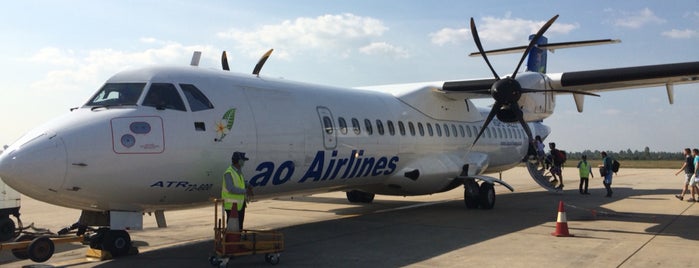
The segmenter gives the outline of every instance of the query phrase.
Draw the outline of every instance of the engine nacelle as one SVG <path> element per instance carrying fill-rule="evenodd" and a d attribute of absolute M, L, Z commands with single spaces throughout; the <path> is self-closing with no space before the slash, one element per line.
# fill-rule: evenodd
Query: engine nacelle
<path fill-rule="evenodd" d="M 543 120 L 552 114 L 555 107 L 555 94 L 552 92 L 542 92 L 540 93 L 527 93 L 522 95 L 518 102 L 518 104 L 524 115 L 524 120 L 528 122 Z M 532 72 L 519 73 L 516 78 L 523 88 L 534 89 L 550 89 L 549 84 L 548 77 L 544 74 Z"/>

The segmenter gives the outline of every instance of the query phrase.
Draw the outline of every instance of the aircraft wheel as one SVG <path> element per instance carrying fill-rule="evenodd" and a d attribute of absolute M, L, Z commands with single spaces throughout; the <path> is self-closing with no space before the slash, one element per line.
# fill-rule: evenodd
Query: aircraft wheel
<path fill-rule="evenodd" d="M 480 207 L 487 210 L 493 208 L 495 204 L 495 191 L 493 185 L 493 184 L 482 182 L 479 188 L 479 199 Z"/>
<path fill-rule="evenodd" d="M 105 233 L 101 242 L 102 250 L 105 250 L 111 253 L 115 257 L 126 255 L 129 251 L 131 247 L 131 241 L 130 236 L 127 231 L 121 230 L 109 230 Z"/>
<path fill-rule="evenodd" d="M 47 237 L 43 236 L 34 239 L 29 245 L 27 249 L 27 254 L 30 259 L 35 262 L 39 262 L 39 263 L 47 261 L 53 254 L 55 250 L 54 243 Z"/>
<path fill-rule="evenodd" d="M 3 215 L 5 216 L 0 216 L 0 242 L 7 241 L 11 239 L 15 236 L 16 226 L 13 220 L 11 219 L 10 219 L 9 215 Z"/>
<path fill-rule="evenodd" d="M 478 208 L 479 201 L 478 200 L 479 192 L 479 188 L 477 183 L 475 180 L 469 179 L 464 184 L 464 200 L 465 204 L 468 209 L 473 209 Z"/>
<path fill-rule="evenodd" d="M 354 203 L 369 203 L 373 202 L 373 200 L 375 196 L 376 195 L 372 193 L 368 193 L 356 190 L 352 190 L 345 193 L 349 202 Z"/>

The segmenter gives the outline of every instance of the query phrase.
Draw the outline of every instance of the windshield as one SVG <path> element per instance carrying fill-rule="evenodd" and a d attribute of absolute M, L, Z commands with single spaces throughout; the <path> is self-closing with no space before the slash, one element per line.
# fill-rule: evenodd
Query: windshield
<path fill-rule="evenodd" d="M 137 102 L 146 84 L 147 83 L 107 83 L 94 95 L 86 105 L 87 106 L 104 106 L 127 105 L 136 105 Z"/>

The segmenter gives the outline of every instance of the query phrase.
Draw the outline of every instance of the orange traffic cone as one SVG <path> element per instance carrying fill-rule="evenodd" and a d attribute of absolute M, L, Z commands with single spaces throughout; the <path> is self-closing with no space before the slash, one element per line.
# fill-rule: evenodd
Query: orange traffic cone
<path fill-rule="evenodd" d="M 238 215 L 237 210 L 237 203 L 233 203 L 231 211 L 229 216 L 228 219 L 226 228 L 227 232 L 240 232 Z"/>
<path fill-rule="evenodd" d="M 564 210 L 564 205 L 563 201 L 559 201 L 558 213 L 555 232 L 551 233 L 553 236 L 560 237 L 571 237 L 575 235 L 570 234 L 568 228 L 566 214 Z"/>
<path fill-rule="evenodd" d="M 233 203 L 231 211 L 228 218 L 223 246 L 224 246 L 224 252 L 227 254 L 231 254 L 236 253 L 241 251 L 241 247 L 240 243 L 241 239 L 241 231 L 239 227 L 239 221 L 237 209 L 237 203 Z"/>

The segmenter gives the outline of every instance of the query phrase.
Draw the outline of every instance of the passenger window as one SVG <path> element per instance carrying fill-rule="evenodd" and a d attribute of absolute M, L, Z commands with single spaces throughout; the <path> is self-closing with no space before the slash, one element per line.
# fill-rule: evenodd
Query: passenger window
<path fill-rule="evenodd" d="M 425 133 L 424 132 L 423 124 L 420 122 L 418 122 L 418 128 L 420 135 L 420 136 L 424 136 Z"/>
<path fill-rule="evenodd" d="M 469 138 L 473 136 L 472 135 L 471 129 L 468 125 L 464 128 L 466 128 L 466 131 Z"/>
<path fill-rule="evenodd" d="M 503 138 L 504 136 L 502 132 L 502 129 L 501 128 L 497 128 L 497 132 L 498 138 Z"/>
<path fill-rule="evenodd" d="M 138 100 L 141 95 L 146 84 L 144 83 L 107 83 L 96 93 L 86 105 L 87 106 L 96 106 L 129 105 L 136 105 Z"/>
<path fill-rule="evenodd" d="M 373 133 L 373 129 L 371 123 L 372 122 L 368 119 L 366 119 L 364 120 L 365 124 L 365 128 L 368 134 L 368 135 L 372 135 Z"/>
<path fill-rule="evenodd" d="M 435 129 L 438 137 L 441 137 L 442 136 L 442 132 L 441 127 L 439 124 L 435 124 Z M 448 132 L 448 129 L 447 130 Z"/>
<path fill-rule="evenodd" d="M 393 136 L 395 135 L 395 130 L 393 122 L 390 120 L 388 120 L 387 123 L 388 128 L 389 132 L 390 135 Z"/>
<path fill-rule="evenodd" d="M 173 84 L 165 83 L 152 83 L 146 97 L 143 102 L 143 106 L 149 106 L 154 107 L 159 110 L 170 109 L 182 111 L 186 110 L 183 102 L 181 98 Z"/>
<path fill-rule="evenodd" d="M 356 135 L 359 135 L 361 132 L 359 121 L 355 118 L 352 118 L 352 124 L 353 130 Z"/>
<path fill-rule="evenodd" d="M 340 131 L 343 135 L 346 134 L 347 134 L 348 130 L 346 122 L 344 118 L 343 117 L 339 117 L 338 119 L 338 123 Z"/>
<path fill-rule="evenodd" d="M 428 131 L 429 136 L 433 136 L 434 135 L 432 125 L 430 123 L 426 123 Z"/>
<path fill-rule="evenodd" d="M 408 124 L 411 135 L 411 136 L 415 136 L 416 132 L 415 133 L 415 128 L 413 122 L 409 122 Z"/>
<path fill-rule="evenodd" d="M 461 137 L 465 137 L 465 133 L 463 125 L 459 125 L 459 129 L 461 136 Z"/>
<path fill-rule="evenodd" d="M 381 122 L 378 118 L 376 121 L 377 131 L 379 135 L 384 135 L 384 129 L 382 121 Z"/>
<path fill-rule="evenodd" d="M 400 131 L 401 136 L 405 136 L 406 134 L 406 132 L 405 127 L 402 121 L 398 121 L 399 133 Z"/>
<path fill-rule="evenodd" d="M 486 128 L 485 131 L 487 138 L 491 138 L 490 129 L 491 128 Z"/>
<path fill-rule="evenodd" d="M 327 134 L 332 134 L 333 132 L 333 126 L 332 121 L 329 116 L 324 116 L 323 119 L 324 129 Z"/>
<path fill-rule="evenodd" d="M 205 95 L 197 88 L 193 85 L 189 84 L 180 84 L 180 88 L 181 88 L 189 104 L 191 111 L 194 112 L 204 110 L 213 109 L 214 107 Z"/>

